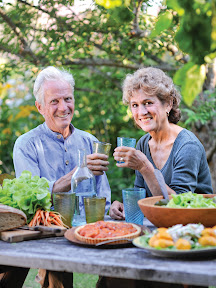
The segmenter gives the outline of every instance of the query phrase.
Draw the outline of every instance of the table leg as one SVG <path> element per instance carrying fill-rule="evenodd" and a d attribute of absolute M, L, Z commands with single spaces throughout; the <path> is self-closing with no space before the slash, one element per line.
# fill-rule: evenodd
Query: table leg
<path fill-rule="evenodd" d="M 3 288 L 14 288 L 14 287 L 18 288 L 22 288 L 26 278 L 29 271 L 29 268 L 14 268 L 13 270 L 5 272 L 0 274 L 0 287 Z"/>
<path fill-rule="evenodd" d="M 188 285 L 178 284 L 166 283 L 151 281 L 140 280 L 126 279 L 109 277 L 99 276 L 98 283 L 97 281 L 96 288 L 206 288 L 209 286 L 198 286 Z"/>
<path fill-rule="evenodd" d="M 44 288 L 73 288 L 73 273 L 61 272 L 47 270 L 43 269 L 39 269 L 38 274 L 36 277 L 36 281 L 41 284 L 41 287 Z"/>

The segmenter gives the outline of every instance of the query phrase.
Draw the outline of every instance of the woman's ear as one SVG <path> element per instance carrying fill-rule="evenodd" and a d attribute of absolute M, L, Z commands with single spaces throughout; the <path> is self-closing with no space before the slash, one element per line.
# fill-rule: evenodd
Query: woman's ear
<path fill-rule="evenodd" d="M 168 113 L 169 114 L 172 109 L 173 105 L 173 103 L 171 99 L 169 103 L 167 103 L 166 113 Z"/>

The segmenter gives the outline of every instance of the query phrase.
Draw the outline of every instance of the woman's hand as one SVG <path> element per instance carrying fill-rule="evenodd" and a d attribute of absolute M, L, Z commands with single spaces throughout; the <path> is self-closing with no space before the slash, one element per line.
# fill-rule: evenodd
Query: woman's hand
<path fill-rule="evenodd" d="M 94 153 L 95 154 L 91 154 L 87 155 L 87 167 L 92 171 L 95 176 L 102 175 L 103 175 L 103 172 L 108 170 L 109 161 L 108 163 L 107 159 L 108 161 L 108 156 L 104 154 Z"/>
<path fill-rule="evenodd" d="M 122 203 L 118 201 L 114 201 L 111 206 L 109 212 L 109 216 L 114 219 L 120 220 L 124 220 L 125 218 L 124 208 L 123 203 Z"/>
<path fill-rule="evenodd" d="M 149 164 L 151 167 L 151 164 L 147 158 L 144 153 L 143 153 L 139 150 L 134 149 L 136 148 L 125 147 L 127 146 L 123 146 L 115 148 L 113 156 L 116 161 L 125 162 L 123 163 L 117 163 L 116 165 L 119 167 L 126 167 L 135 170 L 141 171 L 149 168 Z"/>

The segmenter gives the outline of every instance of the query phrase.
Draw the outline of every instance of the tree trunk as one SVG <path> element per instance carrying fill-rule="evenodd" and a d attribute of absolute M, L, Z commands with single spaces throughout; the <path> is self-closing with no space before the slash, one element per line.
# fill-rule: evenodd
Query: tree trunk
<path fill-rule="evenodd" d="M 196 124 L 194 128 L 193 127 L 193 131 L 202 143 L 204 145 L 208 162 L 211 174 L 212 179 L 213 193 L 215 193 L 216 195 L 216 119 L 213 118 L 209 124 L 207 125 Z M 213 64 L 209 65 L 205 83 L 204 84 L 204 90 L 207 90 L 213 93 L 214 92 L 215 94 L 216 78 L 216 59 L 215 59 Z M 216 109 L 216 107 L 212 107 L 212 109 Z M 202 100 L 207 101 L 207 98 Z"/>

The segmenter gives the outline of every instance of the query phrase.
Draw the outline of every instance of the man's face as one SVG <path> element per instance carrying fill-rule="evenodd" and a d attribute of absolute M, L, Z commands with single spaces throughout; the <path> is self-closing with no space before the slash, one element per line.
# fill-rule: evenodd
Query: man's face
<path fill-rule="evenodd" d="M 44 90 L 44 103 L 40 104 L 36 101 L 35 103 L 38 110 L 44 117 L 47 125 L 52 131 L 61 133 L 65 139 L 69 134 L 69 126 L 72 120 L 74 112 L 74 103 L 72 89 L 70 85 L 67 82 L 59 80 L 60 81 L 46 81 L 43 88 Z"/>

